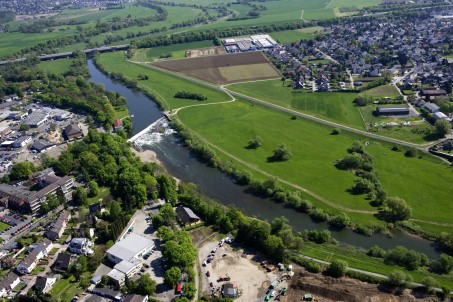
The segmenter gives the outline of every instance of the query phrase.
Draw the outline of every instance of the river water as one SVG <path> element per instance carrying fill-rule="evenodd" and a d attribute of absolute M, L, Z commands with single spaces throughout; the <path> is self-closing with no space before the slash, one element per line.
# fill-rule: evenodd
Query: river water
<path fill-rule="evenodd" d="M 158 158 L 170 174 L 182 180 L 195 183 L 206 196 L 224 205 L 233 205 L 242 210 L 246 215 L 258 217 L 269 221 L 276 217 L 285 216 L 295 231 L 311 230 L 313 229 L 322 230 L 330 228 L 326 223 L 313 222 L 308 215 L 300 213 L 268 199 L 257 197 L 247 192 L 247 188 L 234 184 L 231 179 L 219 171 L 210 167 L 199 161 L 193 153 L 182 145 L 177 135 L 171 130 L 164 133 L 146 135 L 139 141 L 143 148 L 156 152 Z M 100 72 L 90 59 L 88 65 L 91 77 L 91 81 L 104 84 L 106 90 L 114 91 L 126 98 L 129 111 L 133 118 L 133 129 L 132 134 L 134 135 L 153 123 L 164 121 L 157 121 L 163 116 L 157 105 L 141 92 L 127 88 L 122 83 L 112 80 Z M 394 231 L 391 238 L 381 234 L 375 234 L 370 237 L 360 235 L 348 229 L 338 231 L 332 231 L 332 236 L 341 243 L 367 249 L 374 245 L 387 249 L 393 248 L 399 245 L 424 253 L 431 259 L 438 258 L 439 254 L 435 248 L 435 244 L 427 240 L 409 235 L 400 231 Z"/>

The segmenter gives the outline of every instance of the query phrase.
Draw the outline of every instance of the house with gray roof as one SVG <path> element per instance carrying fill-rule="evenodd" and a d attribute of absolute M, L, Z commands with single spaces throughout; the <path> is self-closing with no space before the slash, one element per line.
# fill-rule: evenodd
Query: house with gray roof
<path fill-rule="evenodd" d="M 200 218 L 189 208 L 180 206 L 175 209 L 177 215 L 180 222 L 185 226 L 192 225 L 197 223 L 200 222 Z"/>

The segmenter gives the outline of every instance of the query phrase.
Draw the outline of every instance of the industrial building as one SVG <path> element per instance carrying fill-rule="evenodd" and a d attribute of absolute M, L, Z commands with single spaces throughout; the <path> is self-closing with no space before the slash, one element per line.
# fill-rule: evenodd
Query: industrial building
<path fill-rule="evenodd" d="M 33 128 L 37 128 L 39 127 L 48 121 L 48 114 L 44 112 L 39 110 L 35 110 L 27 117 L 24 123 L 24 124 L 28 125 Z"/>
<path fill-rule="evenodd" d="M 227 53 L 231 53 L 251 51 L 267 49 L 272 49 L 278 47 L 278 43 L 274 40 L 267 34 L 263 34 L 261 35 L 256 35 L 248 37 L 238 38 L 232 38 L 223 40 L 222 43 L 224 46 Z"/>
<path fill-rule="evenodd" d="M 408 115 L 409 113 L 409 108 L 405 106 L 400 106 L 384 107 L 380 106 L 376 108 L 376 113 L 380 116 L 399 115 Z"/>
<path fill-rule="evenodd" d="M 139 235 L 131 233 L 111 247 L 107 252 L 107 258 L 112 262 L 116 264 L 112 270 L 108 273 L 108 277 L 115 283 L 120 286 L 124 284 L 126 276 L 129 278 L 136 274 L 140 269 L 142 264 L 141 257 L 154 248 L 154 244 L 153 241 Z"/>

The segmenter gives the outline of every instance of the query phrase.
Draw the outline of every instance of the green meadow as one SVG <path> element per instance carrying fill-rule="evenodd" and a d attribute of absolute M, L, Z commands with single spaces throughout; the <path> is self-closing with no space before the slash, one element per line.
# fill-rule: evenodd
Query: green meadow
<path fill-rule="evenodd" d="M 187 50 L 201 48 L 210 47 L 214 46 L 211 40 L 207 40 L 203 41 L 200 41 L 188 43 L 180 44 L 176 44 L 172 45 L 149 48 L 137 49 L 134 55 L 132 61 L 143 62 L 151 61 L 157 59 L 162 55 L 170 54 L 172 55 L 169 59 L 175 59 L 184 58 Z"/>
<path fill-rule="evenodd" d="M 227 88 L 233 91 L 246 95 L 258 98 L 284 107 L 291 108 L 295 110 L 342 124 L 364 130 L 365 126 L 360 114 L 359 109 L 352 103 L 358 94 L 354 93 L 332 92 L 320 92 L 313 93 L 303 91 L 292 93 L 292 89 L 288 87 L 280 80 L 265 81 L 249 82 L 230 85 Z"/>
<path fill-rule="evenodd" d="M 388 97 L 392 98 L 400 96 L 399 92 L 398 92 L 397 88 L 392 85 L 388 84 L 390 85 L 382 85 L 365 91 L 361 93 L 365 96 L 376 97 L 380 98 L 384 97 Z"/>
<path fill-rule="evenodd" d="M 435 222 L 450 224 L 451 220 L 453 188 L 450 184 L 453 179 L 451 168 L 436 158 L 424 153 L 423 158 L 406 158 L 403 153 L 391 151 L 391 145 L 386 143 L 343 131 L 340 135 L 331 135 L 332 128 L 321 124 L 299 118 L 292 120 L 291 115 L 244 101 L 237 101 L 232 103 L 216 104 L 205 106 L 193 106 L 180 110 L 177 115 L 178 119 L 212 147 L 220 158 L 234 161 L 262 178 L 277 177 L 284 185 L 307 189 L 317 205 L 327 210 L 344 210 L 354 220 L 370 225 L 380 223 L 370 214 L 376 211 L 362 195 L 352 195 L 347 190 L 353 185 L 354 173 L 339 170 L 334 167 L 335 160 L 342 158 L 347 154 L 347 150 L 356 139 L 370 144 L 365 148 L 373 157 L 383 188 L 388 191 L 390 196 L 398 196 L 406 200 L 413 210 L 413 218 L 429 222 L 435 217 Z M 198 92 L 208 96 L 208 103 L 226 101 L 231 99 L 222 92 L 140 65 L 125 61 L 122 53 L 101 54 L 100 62 L 109 71 L 121 72 L 131 78 L 137 78 L 138 74 L 147 74 L 150 80 L 140 82 L 141 87 L 154 93 L 162 101 L 167 110 L 190 105 L 197 105 L 203 103 L 173 98 L 174 93 L 181 89 Z M 288 162 L 268 162 L 268 157 L 272 155 L 273 149 L 284 142 L 293 152 L 293 156 Z M 263 146 L 255 150 L 245 149 L 249 139 L 256 135 L 262 136 Z M 434 228 L 440 233 L 445 227 Z M 289 99 L 284 101 L 289 106 L 291 101 Z M 279 95 L 276 90 L 273 95 Z M 279 81 L 272 83 L 276 86 Z"/>
<path fill-rule="evenodd" d="M 57 59 L 59 60 L 48 61 L 44 61 L 38 64 L 38 67 L 43 70 L 52 73 L 58 74 L 62 74 L 66 72 L 67 71 L 69 71 L 71 63 L 73 62 L 73 59 Z"/>

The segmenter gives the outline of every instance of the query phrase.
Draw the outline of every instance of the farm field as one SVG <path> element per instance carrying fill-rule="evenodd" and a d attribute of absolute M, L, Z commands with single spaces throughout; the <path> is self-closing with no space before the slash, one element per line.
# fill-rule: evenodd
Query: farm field
<path fill-rule="evenodd" d="M 359 109 L 353 103 L 356 93 L 316 93 L 302 92 L 292 93 L 292 89 L 283 84 L 281 80 L 271 80 L 267 81 L 241 83 L 230 85 L 227 88 L 233 91 L 241 93 L 252 97 L 256 97 L 265 101 L 289 108 L 335 122 L 363 130 L 365 126 L 360 114 Z"/>
<path fill-rule="evenodd" d="M 361 93 L 365 96 L 375 97 L 379 98 L 388 97 L 392 98 L 400 96 L 400 95 L 397 89 L 392 85 L 380 85 L 382 86 L 375 87 L 371 89 L 365 91 Z"/>
<path fill-rule="evenodd" d="M 42 42 L 45 42 L 51 39 L 67 35 L 67 33 L 42 33 L 28 34 L 17 32 L 12 33 L 0 33 L 0 58 L 3 57 L 9 56 L 14 53 L 19 52 L 22 48 L 30 47 Z"/>
<path fill-rule="evenodd" d="M 450 224 L 453 207 L 450 201 L 453 191 L 453 187 L 449 185 L 453 179 L 450 168 L 437 159 L 425 153 L 421 159 L 403 157 L 404 150 L 400 152 L 390 151 L 391 145 L 344 131 L 338 136 L 330 135 L 333 128 L 302 119 L 292 120 L 290 115 L 244 101 L 191 107 L 180 110 L 177 115 L 183 124 L 190 128 L 212 147 L 220 158 L 234 161 L 241 168 L 245 167 L 260 178 L 268 178 L 273 175 L 290 187 L 300 186 L 312 192 L 315 204 L 330 212 L 334 212 L 340 209 L 348 213 L 353 221 L 371 225 L 381 223 L 370 214 L 377 210 L 370 206 L 363 195 L 351 195 L 346 190 L 352 186 L 354 177 L 353 173 L 338 170 L 333 166 L 334 161 L 344 157 L 353 141 L 357 140 L 370 142 L 366 151 L 372 155 L 384 189 L 392 196 L 398 196 L 406 200 L 413 208 L 413 218 L 429 222 L 435 216 L 438 223 Z M 130 78 L 137 78 L 138 74 L 146 74 L 151 78 L 146 81 L 141 81 L 139 85 L 157 95 L 167 109 L 193 104 L 193 101 L 174 99 L 174 92 L 178 89 L 194 91 L 207 95 L 209 100 L 220 102 L 230 100 L 226 94 L 140 65 L 124 61 L 122 53 L 109 53 L 100 55 L 100 62 L 108 71 L 122 72 Z M 293 151 L 293 158 L 287 162 L 271 163 L 267 161 L 273 149 L 283 142 Z M 255 135 L 263 137 L 263 146 L 254 151 L 246 149 L 247 142 Z M 446 231 L 445 226 L 439 226 L 437 232 Z M 417 186 L 407 186 L 416 182 Z"/>
<path fill-rule="evenodd" d="M 315 26 L 313 27 L 309 27 L 300 29 L 275 32 L 271 33 L 272 37 L 277 40 L 281 43 L 285 43 L 294 42 L 301 40 L 311 40 L 315 38 L 317 34 L 322 34 L 324 29 L 324 27 L 319 26 Z"/>
<path fill-rule="evenodd" d="M 151 48 L 144 48 L 136 50 L 132 59 L 133 61 L 142 62 L 146 62 L 154 60 L 158 58 L 162 55 L 170 54 L 173 55 L 169 59 L 184 58 L 187 50 L 208 47 L 214 46 L 213 45 L 212 41 L 207 40 L 205 41 L 200 41 L 188 43 L 180 44 L 176 44 Z"/>
<path fill-rule="evenodd" d="M 250 52 L 246 53 L 230 54 L 222 55 L 201 57 L 177 60 L 156 62 L 151 64 L 164 69 L 182 73 L 208 82 L 219 84 L 224 84 L 250 80 L 256 80 L 280 77 L 279 71 L 274 67 L 263 53 L 259 52 Z"/>
<path fill-rule="evenodd" d="M 73 61 L 73 59 L 57 59 L 59 60 L 48 61 L 44 61 L 38 64 L 39 69 L 52 73 L 58 74 L 62 74 L 69 70 L 71 65 Z"/>

